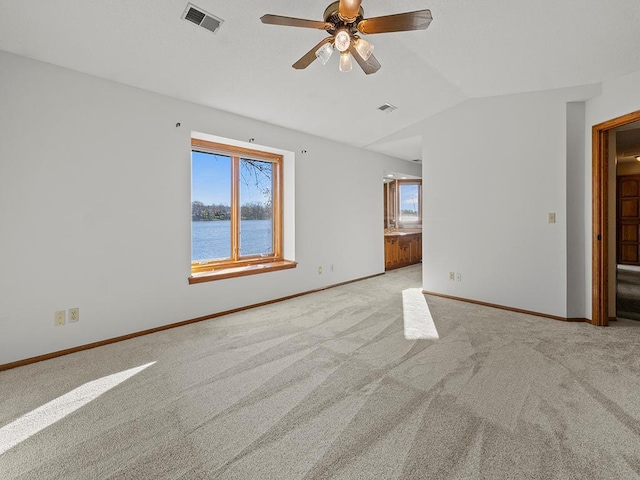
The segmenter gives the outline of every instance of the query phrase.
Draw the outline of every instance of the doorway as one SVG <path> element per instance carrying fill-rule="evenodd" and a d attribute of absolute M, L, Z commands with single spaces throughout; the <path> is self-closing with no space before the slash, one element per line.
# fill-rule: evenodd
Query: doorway
<path fill-rule="evenodd" d="M 384 242 L 384 259 L 385 271 L 420 263 L 422 259 L 422 181 L 420 177 L 392 172 L 385 173 L 383 180 L 383 190 L 384 216 L 383 220 Z"/>
<path fill-rule="evenodd" d="M 640 320 L 640 122 L 635 122 L 611 131 L 610 138 L 610 160 L 615 151 L 615 162 L 616 186 L 615 195 L 616 199 L 615 256 L 616 260 L 615 285 L 615 309 L 614 314 L 616 319 Z"/>
<path fill-rule="evenodd" d="M 592 131 L 592 148 L 593 162 L 592 185 L 592 317 L 591 324 L 598 326 L 607 326 L 609 322 L 610 292 L 610 264 L 618 259 L 614 256 L 610 258 L 609 220 L 610 216 L 609 183 L 611 179 L 611 168 L 609 160 L 609 134 L 616 129 L 640 121 L 640 110 L 593 126 Z"/>

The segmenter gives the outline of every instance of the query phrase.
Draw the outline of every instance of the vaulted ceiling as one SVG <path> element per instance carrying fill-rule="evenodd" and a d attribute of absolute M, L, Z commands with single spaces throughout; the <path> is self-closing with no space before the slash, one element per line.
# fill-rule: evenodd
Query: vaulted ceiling
<path fill-rule="evenodd" d="M 327 34 L 320 30 L 263 25 L 259 18 L 266 13 L 319 20 L 330 1 L 250 0 L 235 1 L 193 0 L 195 5 L 225 21 L 215 34 L 181 19 L 188 0 L 0 0 L 0 49 L 114 81 L 283 126 L 352 145 L 368 148 L 410 160 L 420 156 L 420 136 L 387 139 L 393 134 L 469 98 L 491 96 L 596 83 L 640 70 L 639 26 L 640 6 L 637 0 L 405 0 L 398 2 L 362 0 L 366 18 L 428 8 L 435 19 L 427 30 L 367 36 L 383 69 L 369 77 L 356 67 L 350 73 L 339 73 L 335 57 L 325 66 L 315 61 L 307 70 L 294 70 L 291 65 Z M 399 108 L 391 114 L 376 109 L 387 101 Z"/>

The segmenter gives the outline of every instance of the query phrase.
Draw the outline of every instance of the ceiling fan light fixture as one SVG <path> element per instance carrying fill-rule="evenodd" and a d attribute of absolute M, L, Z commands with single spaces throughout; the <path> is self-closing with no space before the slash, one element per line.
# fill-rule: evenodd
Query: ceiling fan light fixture
<path fill-rule="evenodd" d="M 334 46 L 330 43 L 326 43 L 315 52 L 316 56 L 323 65 L 325 65 L 333 54 Z"/>
<path fill-rule="evenodd" d="M 335 47 L 341 52 L 346 52 L 350 45 L 351 41 L 351 37 L 349 33 L 346 29 L 341 29 L 336 33 L 334 43 Z"/>
<path fill-rule="evenodd" d="M 371 43 L 361 38 L 357 38 L 354 44 L 354 46 L 359 55 L 363 58 L 364 61 L 368 61 L 373 53 L 374 47 Z"/>
<path fill-rule="evenodd" d="M 351 54 L 348 52 L 344 52 L 340 54 L 340 59 L 339 68 L 340 72 L 348 72 L 352 70 L 352 61 Z"/>
<path fill-rule="evenodd" d="M 355 59 L 359 66 L 366 75 L 374 74 L 382 67 L 373 53 L 373 46 L 367 42 L 360 39 L 359 33 L 363 35 L 418 30 L 423 30 L 428 27 L 433 19 L 430 10 L 426 9 L 416 11 L 366 18 L 361 4 L 363 0 L 333 0 L 325 10 L 321 21 L 297 18 L 280 15 L 266 14 L 259 18 L 265 24 L 323 30 L 330 35 L 319 42 L 294 63 L 291 66 L 298 71 L 304 69 L 320 57 L 323 64 L 328 61 L 330 47 L 322 48 L 325 44 L 329 43 L 341 53 L 340 64 L 340 71 L 350 71 L 352 67 L 352 60 Z"/>

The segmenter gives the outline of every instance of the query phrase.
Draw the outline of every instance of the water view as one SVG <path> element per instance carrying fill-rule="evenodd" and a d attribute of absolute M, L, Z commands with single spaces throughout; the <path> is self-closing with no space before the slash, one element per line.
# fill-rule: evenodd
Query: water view
<path fill-rule="evenodd" d="M 192 262 L 197 262 L 205 260 L 221 259 L 231 257 L 231 220 L 215 220 L 213 221 L 192 221 Z M 267 254 L 272 252 L 273 237 L 272 220 L 241 220 L 240 248 L 242 256 L 251 255 Z"/>

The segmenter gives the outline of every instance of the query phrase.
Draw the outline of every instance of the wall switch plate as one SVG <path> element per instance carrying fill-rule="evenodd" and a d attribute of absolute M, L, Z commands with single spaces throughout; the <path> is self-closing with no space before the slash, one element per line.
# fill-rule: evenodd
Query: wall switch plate
<path fill-rule="evenodd" d="M 77 308 L 70 308 L 68 311 L 68 322 L 70 323 L 79 321 L 79 308 L 75 307 Z"/>
<path fill-rule="evenodd" d="M 455 273 L 453 272 L 449 272 L 449 280 L 451 281 L 455 281 Z"/>
<path fill-rule="evenodd" d="M 556 223 L 556 213 L 548 213 L 548 223 L 553 224 L 551 223 Z"/>
<path fill-rule="evenodd" d="M 66 322 L 66 318 L 64 309 L 63 311 L 59 311 L 55 312 L 54 318 L 54 322 L 55 326 L 61 326 L 65 324 Z"/>
<path fill-rule="evenodd" d="M 319 266 L 318 269 L 318 273 L 319 275 L 322 274 L 322 266 Z"/>
<path fill-rule="evenodd" d="M 460 282 L 462 281 L 461 278 L 461 273 L 456 273 L 455 276 L 455 280 L 456 282 Z"/>

